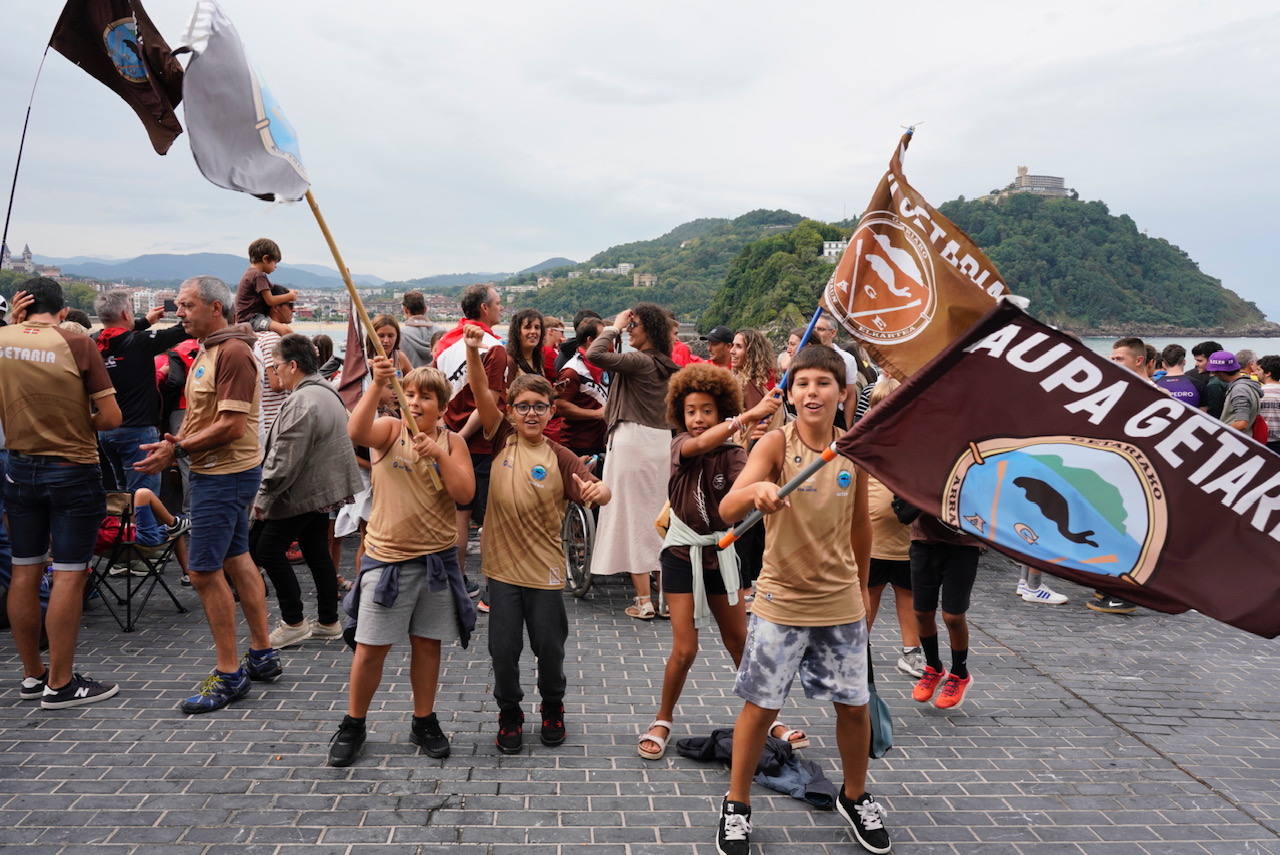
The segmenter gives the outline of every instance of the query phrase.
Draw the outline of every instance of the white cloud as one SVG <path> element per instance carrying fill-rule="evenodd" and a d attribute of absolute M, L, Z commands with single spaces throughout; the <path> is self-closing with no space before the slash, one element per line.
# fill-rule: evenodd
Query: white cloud
<path fill-rule="evenodd" d="M 887 160 L 901 123 L 925 120 L 907 163 L 912 181 L 936 203 L 1008 182 L 1018 163 L 1055 175 L 1187 250 L 1204 268 L 1280 317 L 1280 298 L 1268 294 L 1277 258 L 1269 226 L 1280 175 L 1272 161 L 1280 16 L 1270 2 L 1080 2 L 1059 9 L 1022 3 L 944 4 L 705 2 L 428 4 L 397 0 L 367 3 L 224 0 L 251 56 L 291 117 L 319 200 L 352 269 L 396 277 L 451 271 L 516 269 L 552 255 L 586 256 L 611 244 L 654 236 L 685 220 L 777 206 L 832 220 L 861 210 Z M 214 187 L 199 177 L 181 137 L 167 158 L 156 158 L 130 111 L 95 81 L 53 53 L 38 92 L 10 239 L 51 255 L 135 253 L 193 248 L 237 252 L 262 233 L 278 238 L 290 261 L 331 262 L 305 207 L 277 208 Z M 39 53 L 58 11 L 48 0 L 6 0 L 8 48 L 0 57 L 0 78 L 12 133 L 0 141 L 0 169 L 12 161 L 21 114 Z M 148 0 L 148 11 L 173 45 L 179 42 L 193 2 Z"/>

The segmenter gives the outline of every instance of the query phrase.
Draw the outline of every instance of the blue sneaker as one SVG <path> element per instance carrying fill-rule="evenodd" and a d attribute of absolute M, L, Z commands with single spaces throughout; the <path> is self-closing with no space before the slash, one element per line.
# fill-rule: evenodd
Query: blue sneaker
<path fill-rule="evenodd" d="M 196 690 L 196 694 L 182 702 L 180 709 L 186 714 L 197 714 L 211 712 L 222 708 L 246 696 L 250 688 L 250 678 L 243 667 L 230 675 L 215 671 L 206 678 Z"/>
<path fill-rule="evenodd" d="M 282 676 L 283 670 L 278 651 L 272 647 L 265 650 L 249 650 L 242 661 L 241 670 L 246 672 L 251 680 L 266 682 L 274 682 Z"/>

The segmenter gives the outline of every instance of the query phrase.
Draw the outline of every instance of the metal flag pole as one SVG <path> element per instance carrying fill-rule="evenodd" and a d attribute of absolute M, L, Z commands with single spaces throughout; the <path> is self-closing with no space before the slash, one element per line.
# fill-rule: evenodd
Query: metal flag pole
<path fill-rule="evenodd" d="M 306 200 L 329 247 L 352 302 L 353 309 L 359 317 L 363 327 L 379 358 L 386 358 L 387 354 L 380 341 L 333 237 L 310 189 L 305 194 Z M 393 375 L 391 379 L 394 392 L 409 432 L 411 436 L 417 432 L 400 379 Z M 435 487 L 440 489 L 441 483 L 434 468 L 428 468 L 428 472 Z"/>
<path fill-rule="evenodd" d="M 16 186 L 33 102 L 36 89 L 50 45 L 46 43 L 46 47 L 37 70 L 27 107 L 18 148 L 13 178 L 11 185 L 3 231 L 0 235 L 0 246 L 7 246 L 7 238 L 16 190 Z"/>

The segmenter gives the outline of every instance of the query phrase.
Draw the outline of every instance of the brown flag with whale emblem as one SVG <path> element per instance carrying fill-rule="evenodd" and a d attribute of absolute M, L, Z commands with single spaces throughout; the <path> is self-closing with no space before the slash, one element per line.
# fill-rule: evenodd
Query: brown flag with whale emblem
<path fill-rule="evenodd" d="M 906 181 L 902 171 L 902 158 L 914 133 L 906 131 L 822 294 L 822 306 L 865 346 L 876 364 L 903 381 L 972 327 L 1008 291 L 994 265 L 957 225 L 936 210 Z"/>

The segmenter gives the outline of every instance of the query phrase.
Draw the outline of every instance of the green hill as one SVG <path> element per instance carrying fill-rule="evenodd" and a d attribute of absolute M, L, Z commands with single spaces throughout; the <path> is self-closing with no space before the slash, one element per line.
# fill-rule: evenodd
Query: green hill
<path fill-rule="evenodd" d="M 581 264 L 541 272 L 552 277 L 553 285 L 516 296 L 513 306 L 531 306 L 546 313 L 568 316 L 587 305 L 607 316 L 637 302 L 649 301 L 670 307 L 681 317 L 699 316 L 723 284 L 731 261 L 750 243 L 772 233 L 783 233 L 804 219 L 799 215 L 785 211 L 755 210 L 734 219 L 706 218 L 685 223 L 656 239 L 622 244 L 603 251 Z M 635 264 L 634 270 L 624 275 L 590 273 L 590 268 L 615 268 L 621 263 Z M 659 277 L 656 287 L 633 287 L 633 274 L 651 273 Z M 528 274 L 509 279 L 504 285 L 534 284 L 537 274 Z M 580 274 L 577 278 L 567 278 L 570 270 Z"/>
<path fill-rule="evenodd" d="M 1224 335 L 1276 334 L 1280 331 L 1258 308 L 1203 272 L 1184 251 L 1164 240 L 1143 235 L 1128 215 L 1112 216 L 1104 203 L 1015 194 L 995 204 L 961 199 L 940 205 L 940 210 L 965 230 L 992 259 L 1013 292 L 1031 299 L 1030 311 L 1040 319 L 1081 334 L 1210 332 Z M 769 236 L 746 246 L 731 265 L 723 285 L 701 317 L 700 325 L 759 326 L 780 330 L 797 324 L 811 312 L 832 268 L 819 259 L 822 238 L 838 232 L 847 237 L 851 224 L 829 225 L 807 220 L 790 233 Z"/>

